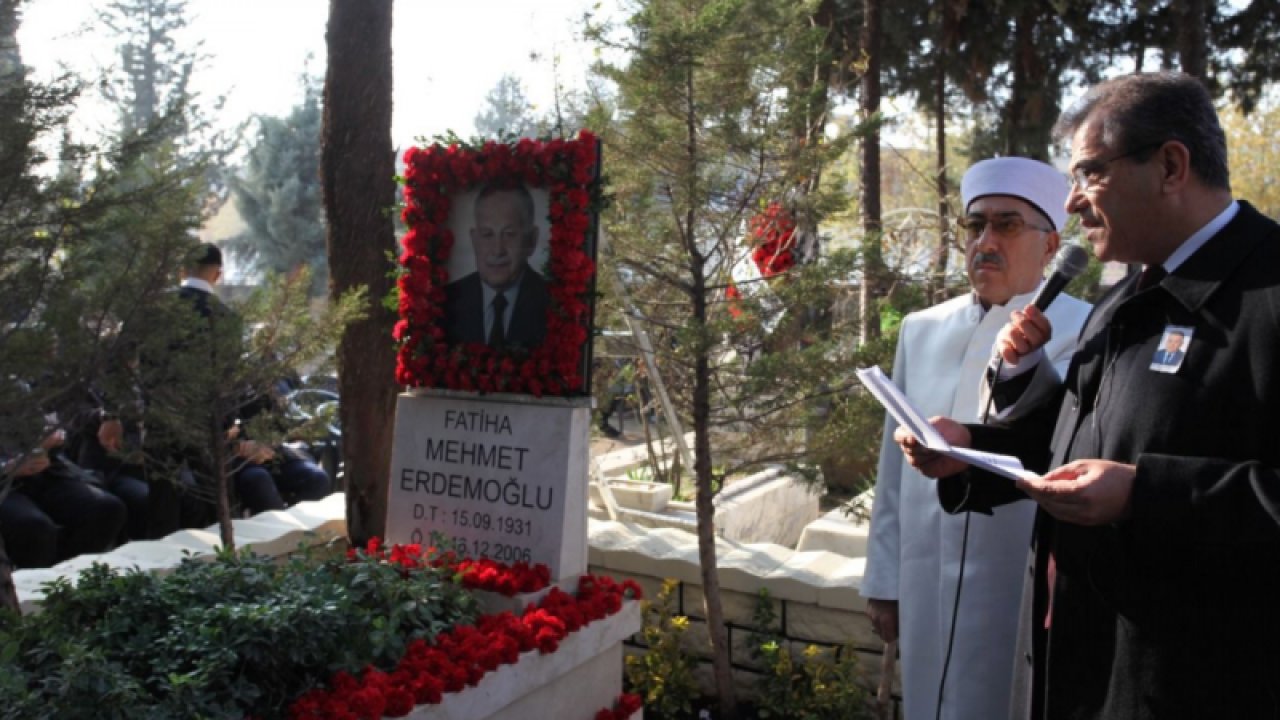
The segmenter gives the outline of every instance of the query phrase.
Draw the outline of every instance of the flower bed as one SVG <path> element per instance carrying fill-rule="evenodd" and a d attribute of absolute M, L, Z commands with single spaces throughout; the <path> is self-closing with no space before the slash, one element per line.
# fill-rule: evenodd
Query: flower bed
<path fill-rule="evenodd" d="M 362 558 L 391 564 L 406 570 L 433 568 L 452 570 L 464 588 L 490 592 L 510 597 L 523 593 L 534 593 L 549 587 L 550 571 L 546 565 L 521 562 L 505 565 L 486 558 L 475 559 L 461 558 L 452 551 L 441 552 L 434 546 L 423 547 L 419 544 L 395 544 L 386 548 L 379 537 L 369 540 L 364 549 L 351 548 L 347 552 L 348 561 L 356 561 Z"/>
<path fill-rule="evenodd" d="M 344 672 L 337 673 L 326 689 L 315 689 L 305 694 L 290 707 L 290 718 L 305 720 L 404 717 L 417 705 L 441 704 L 446 695 L 477 686 L 489 673 L 522 660 L 522 653 L 550 654 L 556 652 L 567 636 L 596 621 L 615 615 L 622 609 L 624 599 L 638 599 L 641 589 L 631 580 L 619 585 L 607 577 L 582 576 L 576 596 L 554 589 L 540 602 L 519 616 L 507 612 L 479 617 L 474 625 L 456 627 L 439 634 L 432 644 L 420 639 L 411 643 L 403 658 L 390 673 L 368 667 L 357 677 Z"/>
<path fill-rule="evenodd" d="M 611 707 L 601 709 L 595 716 L 594 720 L 626 720 L 634 716 L 642 707 L 643 701 L 639 695 L 632 693 L 625 693 L 618 698 Z"/>
<path fill-rule="evenodd" d="M 548 585 L 546 567 L 505 567 L 485 561 L 469 561 L 415 546 L 383 547 L 376 541 L 344 560 L 296 556 L 281 564 L 266 557 L 225 553 L 210 561 L 188 560 L 167 575 L 115 570 L 99 563 L 80 575 L 74 587 L 65 579 L 48 585 L 42 613 L 0 619 L 0 695 L 5 700 L 0 715 L 19 717 L 80 717 L 90 708 L 110 708 L 112 717 L 285 717 L 324 680 L 329 682 L 328 707 L 337 709 L 339 696 L 348 708 L 330 717 L 422 716 L 421 697 L 452 700 L 483 679 L 512 669 L 511 661 L 553 657 L 556 666 L 540 668 L 536 685 L 548 684 L 575 666 L 569 655 L 589 657 L 606 634 L 615 645 L 639 627 L 637 603 L 622 600 L 635 586 L 619 585 L 606 578 L 584 578 L 575 597 Z M 462 585 L 517 598 L 530 588 L 546 594 L 538 606 L 519 618 L 510 613 L 476 616 L 477 601 Z M 434 678 L 409 674 L 415 667 L 441 670 Z M 620 654 L 606 680 L 621 681 Z M 469 713 L 442 717 L 479 719 L 490 714 Z M 552 652 L 561 645 L 577 649 L 571 653 Z"/>

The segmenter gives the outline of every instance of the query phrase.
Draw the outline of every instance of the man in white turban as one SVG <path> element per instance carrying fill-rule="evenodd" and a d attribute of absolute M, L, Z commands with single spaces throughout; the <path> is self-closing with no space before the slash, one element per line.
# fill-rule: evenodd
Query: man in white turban
<path fill-rule="evenodd" d="M 1026 557 L 1035 508 L 1031 502 L 1001 506 L 989 517 L 944 514 L 936 496 L 936 484 L 908 466 L 892 437 L 896 422 L 887 417 L 873 506 L 867 564 L 861 591 L 877 634 L 887 642 L 900 638 L 905 720 L 928 720 L 935 717 L 962 569 L 964 574 L 946 683 L 942 690 L 942 719 L 983 720 L 1007 716 Z M 1011 156 L 980 161 L 967 170 L 960 187 L 965 213 L 959 223 L 972 292 L 907 316 L 901 325 L 892 378 L 926 417 L 940 415 L 977 422 L 1018 411 L 997 399 L 986 409 L 986 378 L 996 336 L 1013 312 L 1033 301 L 1047 267 L 1059 248 L 1069 186 L 1066 176 L 1043 162 Z M 1090 306 L 1063 294 L 1049 306 L 1054 338 L 1043 348 L 1060 374 L 1064 371 Z M 1002 378 L 1018 371 L 1003 367 Z"/>

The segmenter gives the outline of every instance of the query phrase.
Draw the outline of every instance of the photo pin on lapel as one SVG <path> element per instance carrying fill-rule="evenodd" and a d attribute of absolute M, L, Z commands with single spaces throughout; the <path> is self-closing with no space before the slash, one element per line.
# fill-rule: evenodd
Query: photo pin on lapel
<path fill-rule="evenodd" d="M 1173 374 L 1177 372 L 1181 365 L 1189 348 L 1195 328 L 1185 326 L 1167 325 L 1154 353 L 1149 369 L 1153 371 Z"/>

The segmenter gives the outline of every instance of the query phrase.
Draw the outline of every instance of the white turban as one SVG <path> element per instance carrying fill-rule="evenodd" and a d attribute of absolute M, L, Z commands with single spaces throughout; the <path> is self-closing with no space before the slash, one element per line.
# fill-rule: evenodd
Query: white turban
<path fill-rule="evenodd" d="M 961 182 L 961 195 L 966 213 L 973 200 L 992 195 L 1012 196 L 1024 200 L 1043 213 L 1051 222 L 1055 230 L 1061 231 L 1068 219 L 1064 205 L 1071 188 L 1065 175 L 1050 165 L 1040 161 L 1019 157 L 1002 157 L 984 160 L 972 165 L 964 175 Z"/>

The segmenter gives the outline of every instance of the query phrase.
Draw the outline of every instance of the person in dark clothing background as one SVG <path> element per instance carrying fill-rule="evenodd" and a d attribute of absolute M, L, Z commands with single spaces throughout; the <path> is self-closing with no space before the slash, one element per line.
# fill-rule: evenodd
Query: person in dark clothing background
<path fill-rule="evenodd" d="M 19 569 L 47 567 L 80 554 L 104 552 L 114 547 L 127 516 L 125 504 L 119 499 L 96 485 L 91 474 L 84 471 L 62 454 L 65 431 L 51 428 L 36 449 L 0 449 L 0 488 L 7 486 L 7 492 L 0 501 L 0 529 L 9 558 Z"/>
<path fill-rule="evenodd" d="M 185 263 L 181 283 L 169 304 L 161 308 L 162 332 L 153 332 L 141 362 L 142 387 L 147 407 L 147 452 L 150 489 L 147 536 L 159 537 L 182 528 L 209 525 L 215 520 L 214 492 L 215 478 L 208 446 L 210 423 L 230 429 L 235 411 L 228 401 L 232 369 L 244 353 L 242 320 L 215 295 L 215 287 L 222 277 L 223 257 L 217 246 L 206 242 L 193 250 Z"/>

